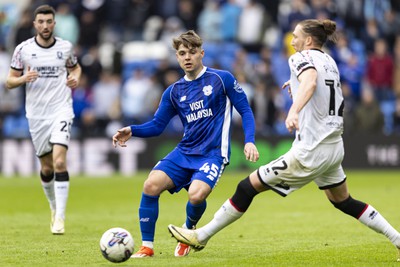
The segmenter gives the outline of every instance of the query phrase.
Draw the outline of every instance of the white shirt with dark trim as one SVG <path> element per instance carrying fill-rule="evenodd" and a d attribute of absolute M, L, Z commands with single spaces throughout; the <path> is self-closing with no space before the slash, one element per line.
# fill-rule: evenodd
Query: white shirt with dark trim
<path fill-rule="evenodd" d="M 60 114 L 64 114 L 73 116 L 71 89 L 66 86 L 68 72 L 66 67 L 73 67 L 78 63 L 76 57 L 73 52 L 73 47 L 70 42 L 57 37 L 52 45 L 48 47 L 42 47 L 36 41 L 35 36 L 19 44 L 14 51 L 10 67 L 16 70 L 27 71 L 29 66 L 31 70 L 36 70 L 39 75 L 35 82 L 26 83 L 26 117 L 33 119 L 50 119 L 55 117 Z"/>
<path fill-rule="evenodd" d="M 298 76 L 307 69 L 312 68 L 316 69 L 318 73 L 317 84 L 314 94 L 301 111 L 299 115 L 299 131 L 296 132 L 296 137 L 293 146 L 296 147 L 311 150 L 321 143 L 332 143 L 340 141 L 343 130 L 343 112 L 344 104 L 340 81 L 340 75 L 336 64 L 332 57 L 320 50 L 313 49 L 295 53 L 288 60 L 291 73 L 290 82 L 293 101 L 296 99 L 299 86 Z"/>

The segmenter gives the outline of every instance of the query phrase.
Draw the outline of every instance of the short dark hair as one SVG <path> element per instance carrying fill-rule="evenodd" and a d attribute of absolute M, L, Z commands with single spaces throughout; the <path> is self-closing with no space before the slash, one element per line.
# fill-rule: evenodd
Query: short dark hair
<path fill-rule="evenodd" d="M 52 14 L 54 18 L 55 14 L 55 12 L 54 8 L 49 5 L 42 5 L 38 7 L 37 7 L 34 12 L 34 19 L 36 19 L 36 16 L 39 14 Z"/>
<path fill-rule="evenodd" d="M 191 30 L 181 34 L 179 37 L 173 39 L 173 48 L 176 50 L 178 50 L 180 45 L 182 45 L 188 48 L 198 48 L 202 46 L 203 42 L 201 38 L 195 31 Z"/>

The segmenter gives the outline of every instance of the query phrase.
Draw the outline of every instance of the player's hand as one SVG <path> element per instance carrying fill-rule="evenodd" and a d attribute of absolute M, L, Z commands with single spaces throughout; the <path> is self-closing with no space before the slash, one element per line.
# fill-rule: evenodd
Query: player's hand
<path fill-rule="evenodd" d="M 299 130 L 298 117 L 298 113 L 290 109 L 287 117 L 285 123 L 286 127 L 291 134 L 294 130 Z"/>
<path fill-rule="evenodd" d="M 249 142 L 250 143 L 246 143 L 244 149 L 244 153 L 246 157 L 246 160 L 253 162 L 254 162 L 258 161 L 259 157 L 259 153 L 256 146 L 253 143 Z"/>
<path fill-rule="evenodd" d="M 131 128 L 128 126 L 118 130 L 116 134 L 112 137 L 113 145 L 115 147 L 119 146 L 122 147 L 126 147 L 126 141 L 128 141 L 132 135 Z"/>
<path fill-rule="evenodd" d="M 25 83 L 34 82 L 38 77 L 38 72 L 33 70 L 31 70 L 30 66 L 28 66 L 26 74 L 24 75 L 25 81 Z"/>
<path fill-rule="evenodd" d="M 67 80 L 66 85 L 72 89 L 74 89 L 78 86 L 79 82 L 78 78 L 71 74 L 70 73 L 67 77 Z"/>
<path fill-rule="evenodd" d="M 288 92 L 291 99 L 292 97 L 292 96 L 290 84 L 290 80 L 286 81 L 282 86 L 282 89 L 286 89 L 284 88 L 288 87 Z"/>

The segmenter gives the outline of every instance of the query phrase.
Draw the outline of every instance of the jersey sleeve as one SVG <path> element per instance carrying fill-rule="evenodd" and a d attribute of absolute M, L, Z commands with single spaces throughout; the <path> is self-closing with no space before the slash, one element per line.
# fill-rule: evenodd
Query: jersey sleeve
<path fill-rule="evenodd" d="M 291 69 L 295 74 L 298 78 L 301 73 L 310 68 L 314 68 L 315 70 L 315 67 L 307 52 L 302 52 L 304 53 L 297 52 L 290 57 L 288 61 Z"/>
<path fill-rule="evenodd" d="M 254 116 L 249 104 L 247 97 L 244 91 L 240 85 L 231 73 L 227 72 L 227 73 L 224 77 L 224 81 L 226 93 L 231 101 L 233 105 L 238 112 L 241 116 L 242 120 L 242 126 L 244 131 L 245 139 L 245 143 L 251 142 L 255 144 L 255 125 Z"/>
<path fill-rule="evenodd" d="M 178 114 L 171 100 L 171 94 L 172 86 L 170 86 L 163 94 L 158 108 L 154 115 L 153 119 L 150 121 L 140 125 L 130 125 L 132 136 L 141 137 L 143 138 L 157 136 L 161 134 L 164 130 L 168 124 L 171 119 Z"/>
<path fill-rule="evenodd" d="M 66 62 L 66 67 L 68 68 L 72 68 L 78 64 L 78 60 L 74 52 L 73 46 L 72 44 L 68 42 L 68 43 L 70 47 L 69 56 Z"/>
<path fill-rule="evenodd" d="M 22 49 L 23 45 L 21 44 L 15 48 L 11 61 L 10 67 L 13 69 L 21 71 L 24 69 L 24 66 L 22 58 Z"/>

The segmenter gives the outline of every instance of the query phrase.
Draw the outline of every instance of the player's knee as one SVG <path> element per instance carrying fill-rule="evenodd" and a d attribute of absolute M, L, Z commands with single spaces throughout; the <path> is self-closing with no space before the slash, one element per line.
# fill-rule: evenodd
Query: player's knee
<path fill-rule="evenodd" d="M 330 200 L 330 201 L 334 206 L 334 207 L 351 216 L 358 219 L 364 210 L 366 208 L 367 204 L 360 201 L 353 199 L 350 195 L 347 199 L 341 202 L 334 202 Z"/>
<path fill-rule="evenodd" d="M 203 192 L 197 192 L 193 193 L 189 193 L 189 199 L 190 203 L 194 205 L 198 205 L 205 201 L 208 195 L 207 193 Z"/>
<path fill-rule="evenodd" d="M 55 172 L 62 172 L 66 171 L 66 162 L 63 160 L 57 160 L 54 162 L 54 166 Z"/>
<path fill-rule="evenodd" d="M 244 212 L 247 210 L 251 203 L 253 199 L 258 193 L 251 183 L 249 177 L 248 177 L 243 180 L 237 185 L 236 191 L 232 197 L 231 200 L 234 204 L 239 210 Z"/>
<path fill-rule="evenodd" d="M 54 172 L 53 168 L 46 166 L 42 166 L 41 171 L 40 169 L 41 175 L 47 176 L 45 177 L 51 176 L 51 178 L 54 174 Z"/>
<path fill-rule="evenodd" d="M 144 183 L 143 187 L 143 191 L 145 194 L 153 196 L 160 195 L 162 191 L 163 191 L 159 185 L 160 184 L 155 183 L 153 180 L 147 179 Z"/>

